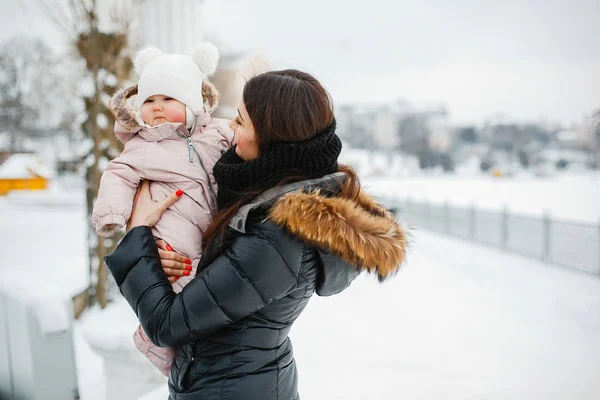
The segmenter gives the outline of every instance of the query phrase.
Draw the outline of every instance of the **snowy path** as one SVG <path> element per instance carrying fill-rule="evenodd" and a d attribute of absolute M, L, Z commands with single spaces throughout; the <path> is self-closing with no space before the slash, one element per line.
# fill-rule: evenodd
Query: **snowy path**
<path fill-rule="evenodd" d="M 568 175 L 542 179 L 530 178 L 512 178 L 500 179 L 481 177 L 435 176 L 398 179 L 372 178 L 363 181 L 367 191 L 383 199 L 411 199 L 418 202 L 427 201 L 433 204 L 440 204 L 447 202 L 454 206 L 469 207 L 474 204 L 478 209 L 501 210 L 506 206 L 510 213 L 540 216 L 546 211 L 554 218 L 578 221 L 597 224 L 600 219 L 600 174 Z"/>
<path fill-rule="evenodd" d="M 77 294 L 89 286 L 89 275 L 87 255 L 87 231 L 85 206 L 79 192 L 60 196 L 54 195 L 45 197 L 41 195 L 29 196 L 22 194 L 11 201 L 0 197 L 0 275 L 14 282 L 10 285 L 22 285 L 26 288 L 37 285 L 59 285 L 69 297 Z"/>
<path fill-rule="evenodd" d="M 291 333 L 299 369 L 301 396 L 310 399 L 487 399 L 600 399 L 600 384 L 597 373 L 600 362 L 600 281 L 597 277 L 547 265 L 480 246 L 424 232 L 417 232 L 408 265 L 394 280 L 381 286 L 369 276 L 354 283 L 352 288 L 338 297 L 313 299 Z"/>
<path fill-rule="evenodd" d="M 600 278 L 552 266 L 489 248 L 424 232 L 416 232 L 408 264 L 396 278 L 380 286 L 371 276 L 363 276 L 341 295 L 330 298 L 313 298 L 291 332 L 298 366 L 302 399 L 371 399 L 452 400 L 559 399 L 590 400 L 600 398 L 600 380 L 596 377 L 600 363 Z M 0 271 L 31 287 L 37 281 L 60 284 L 66 291 L 74 291 L 87 282 L 87 264 L 85 260 L 85 218 L 82 208 L 14 207 L 0 203 Z M 82 400 L 102 400 L 101 362 L 86 346 L 78 330 L 75 339 Z"/>

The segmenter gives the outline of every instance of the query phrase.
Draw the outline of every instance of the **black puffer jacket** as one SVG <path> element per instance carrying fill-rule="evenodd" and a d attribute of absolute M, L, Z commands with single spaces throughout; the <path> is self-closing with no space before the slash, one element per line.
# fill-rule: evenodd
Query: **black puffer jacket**
<path fill-rule="evenodd" d="M 165 347 L 177 347 L 176 356 L 169 379 L 170 399 L 199 399 L 290 400 L 298 398 L 297 373 L 288 332 L 314 292 L 323 295 L 331 295 L 344 290 L 363 268 L 375 273 L 383 279 L 396 271 L 405 256 L 406 234 L 387 211 L 364 194 L 353 201 L 338 197 L 342 175 L 334 174 L 316 180 L 302 182 L 272 189 L 259 196 L 256 201 L 241 208 L 230 224 L 227 244 L 223 252 L 206 257 L 207 262 L 201 265 L 197 277 L 176 296 L 161 268 L 157 249 L 149 227 L 133 228 L 105 260 L 123 295 L 136 313 L 144 330 L 155 344 Z"/>

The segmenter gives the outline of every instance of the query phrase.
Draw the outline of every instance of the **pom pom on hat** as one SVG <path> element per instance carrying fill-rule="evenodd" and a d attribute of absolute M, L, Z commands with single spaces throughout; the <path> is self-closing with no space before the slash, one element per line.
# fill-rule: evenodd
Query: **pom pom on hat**
<path fill-rule="evenodd" d="M 155 47 L 147 47 L 139 52 L 134 62 L 135 70 L 138 74 L 138 75 L 142 75 L 142 72 L 147 65 L 152 61 L 164 55 L 164 53 L 159 49 Z"/>
<path fill-rule="evenodd" d="M 216 70 L 219 58 L 219 54 L 217 48 L 212 44 L 208 42 L 204 42 L 194 47 L 191 53 L 191 57 L 194 62 L 198 65 L 203 74 L 209 76 L 213 74 Z"/>

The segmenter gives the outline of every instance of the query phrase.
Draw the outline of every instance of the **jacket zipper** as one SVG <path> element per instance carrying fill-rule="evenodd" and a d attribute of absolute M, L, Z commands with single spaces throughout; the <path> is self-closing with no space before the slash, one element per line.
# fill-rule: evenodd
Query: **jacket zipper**
<path fill-rule="evenodd" d="M 200 165 L 204 172 L 206 176 L 209 189 L 216 203 L 217 195 L 215 191 L 212 186 L 212 183 L 210 179 L 210 176 L 198 152 L 195 148 L 192 140 L 191 135 L 187 136 L 180 134 L 179 135 L 185 138 L 188 143 L 189 155 L 189 162 L 193 164 L 194 158 L 194 153 L 197 155 Z"/>
<path fill-rule="evenodd" d="M 188 143 L 189 149 L 189 161 L 192 162 L 193 162 L 193 160 L 195 149 L 192 141 L 190 136 L 189 135 L 186 139 Z"/>

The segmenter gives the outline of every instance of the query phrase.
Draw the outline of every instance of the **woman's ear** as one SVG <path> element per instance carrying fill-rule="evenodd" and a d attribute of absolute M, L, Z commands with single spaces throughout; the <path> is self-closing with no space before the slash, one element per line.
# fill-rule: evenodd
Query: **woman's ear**
<path fill-rule="evenodd" d="M 147 65 L 152 61 L 160 57 L 164 54 L 161 50 L 155 47 L 147 47 L 139 52 L 137 55 L 134 63 L 135 69 L 138 75 L 142 75 L 142 72 Z"/>

